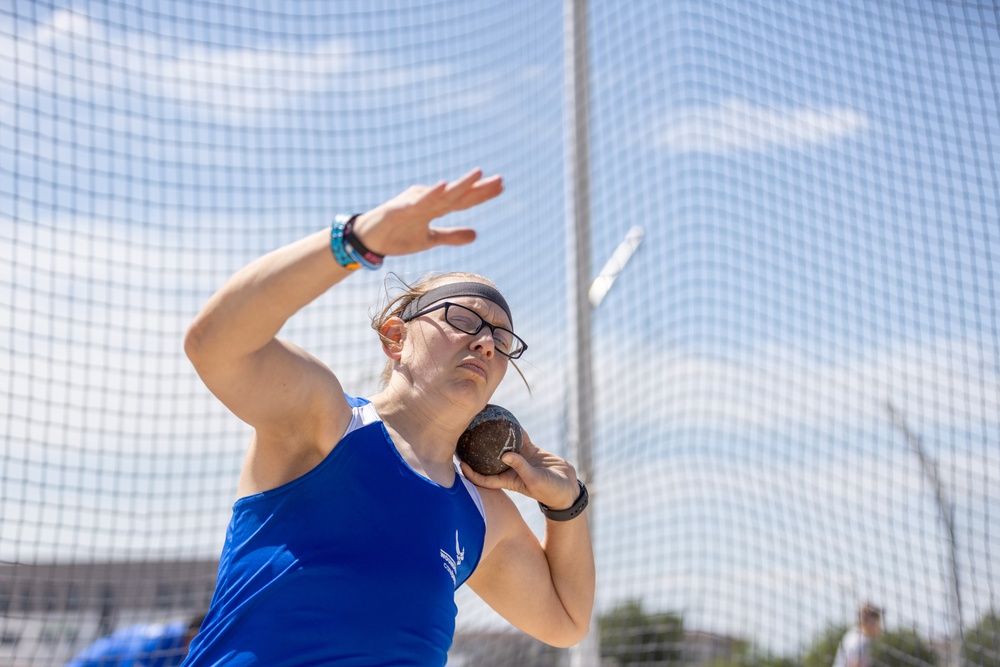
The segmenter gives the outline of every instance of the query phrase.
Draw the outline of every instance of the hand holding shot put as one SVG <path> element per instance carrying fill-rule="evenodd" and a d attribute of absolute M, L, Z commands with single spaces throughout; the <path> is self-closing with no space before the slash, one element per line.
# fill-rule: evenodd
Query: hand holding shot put
<path fill-rule="evenodd" d="M 459 439 L 457 451 L 465 476 L 479 486 L 492 489 L 503 488 L 538 499 L 544 513 L 551 515 L 552 511 L 540 498 L 562 498 L 566 502 L 553 502 L 550 507 L 567 507 L 576 513 L 582 512 L 589 501 L 584 485 L 576 481 L 575 470 L 564 459 L 536 447 L 511 413 L 500 406 L 488 405 L 473 420 Z"/>
<path fill-rule="evenodd" d="M 493 419 L 502 437 L 486 475 L 454 462 L 459 443 L 498 410 L 483 412 L 510 366 L 528 347 L 516 332 L 512 310 L 495 284 L 478 274 L 449 273 L 422 278 L 393 298 L 371 319 L 386 359 L 379 390 L 367 398 L 353 396 L 324 362 L 276 335 L 291 316 L 359 268 L 380 269 L 385 256 L 411 254 L 439 246 L 472 243 L 474 229 L 434 227 L 434 219 L 490 201 L 504 190 L 500 177 L 483 178 L 478 169 L 453 182 L 413 187 L 362 215 L 337 215 L 332 226 L 271 252 L 238 271 L 208 301 L 187 331 L 184 348 L 206 386 L 253 430 L 241 472 L 212 605 L 185 665 L 445 665 L 455 626 L 455 590 L 464 583 L 514 625 L 542 641 L 561 647 L 577 643 L 587 634 L 593 605 L 595 571 L 587 517 L 588 494 L 571 463 L 536 446 L 523 432 Z M 537 539 L 504 489 L 533 497 L 546 517 L 544 540 Z"/>

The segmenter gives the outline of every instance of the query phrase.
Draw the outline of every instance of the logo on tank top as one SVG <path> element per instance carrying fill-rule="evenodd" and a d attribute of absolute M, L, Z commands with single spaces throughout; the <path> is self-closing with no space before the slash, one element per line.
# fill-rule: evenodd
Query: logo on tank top
<path fill-rule="evenodd" d="M 457 579 L 456 575 L 458 566 L 464 561 L 465 549 L 460 547 L 458 531 L 456 529 L 455 536 L 455 555 L 454 557 L 445 550 L 441 548 L 440 552 L 443 562 L 444 567 L 451 577 L 453 585 L 457 587 Z"/>

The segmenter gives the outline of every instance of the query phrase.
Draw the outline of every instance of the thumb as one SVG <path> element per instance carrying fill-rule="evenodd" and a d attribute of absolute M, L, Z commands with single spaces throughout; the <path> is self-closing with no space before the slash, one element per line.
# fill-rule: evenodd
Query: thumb
<path fill-rule="evenodd" d="M 534 473 L 533 468 L 523 456 L 515 452 L 507 452 L 500 459 L 512 468 L 522 480 Z"/>

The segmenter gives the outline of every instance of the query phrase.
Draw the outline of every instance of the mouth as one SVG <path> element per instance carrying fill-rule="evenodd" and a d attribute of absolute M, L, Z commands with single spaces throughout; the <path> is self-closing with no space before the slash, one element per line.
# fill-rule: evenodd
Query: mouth
<path fill-rule="evenodd" d="M 467 360 L 460 364 L 459 367 L 470 371 L 486 379 L 488 378 L 488 373 L 485 366 L 479 362 L 472 360 Z"/>

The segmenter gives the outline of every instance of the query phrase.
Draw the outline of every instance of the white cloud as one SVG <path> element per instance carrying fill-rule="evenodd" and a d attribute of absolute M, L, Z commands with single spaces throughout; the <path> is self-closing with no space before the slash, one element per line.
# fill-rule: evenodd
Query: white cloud
<path fill-rule="evenodd" d="M 83 38 L 100 37 L 101 33 L 85 15 L 75 11 L 64 9 L 54 11 L 47 23 L 40 24 L 34 32 L 33 40 L 39 44 L 50 44 L 62 39 L 69 37 Z"/>
<path fill-rule="evenodd" d="M 839 107 L 821 109 L 805 108 L 781 109 L 759 106 L 737 99 L 731 99 L 719 105 L 681 109 L 664 119 L 655 134 L 654 141 L 657 147 L 677 152 L 727 153 L 737 151 L 761 151 L 776 147 L 801 149 L 809 145 L 824 143 L 834 139 L 851 136 L 864 129 L 869 124 L 864 114 L 854 109 Z"/>
<path fill-rule="evenodd" d="M 450 81 L 453 69 L 446 64 L 402 66 L 380 55 L 358 52 L 348 40 L 332 39 L 308 47 L 210 48 L 188 45 L 162 37 L 109 31 L 82 13 L 60 9 L 22 36 L 0 35 L 0 99 L 14 99 L 14 86 L 22 106 L 31 104 L 32 96 L 44 94 L 117 108 L 122 95 L 141 95 L 147 104 L 181 104 L 189 113 L 235 124 L 250 124 L 261 121 L 262 115 L 298 106 L 302 97 L 333 92 L 343 93 L 352 105 L 362 105 L 373 96 L 396 95 L 400 90 L 425 89 L 430 83 L 439 88 L 419 106 L 428 114 L 485 105 L 493 98 L 481 90 L 461 92 Z M 14 107 L 0 105 L 0 114 L 14 114 Z"/>
<path fill-rule="evenodd" d="M 168 99 L 204 107 L 230 117 L 238 110 L 244 113 L 285 108 L 294 96 L 322 92 L 332 87 L 331 78 L 344 73 L 354 58 L 348 45 L 337 40 L 318 45 L 313 51 L 302 53 L 255 49 L 193 49 L 184 51 L 176 57 L 157 62 L 155 69 L 144 76 L 146 86 L 152 93 Z"/>
<path fill-rule="evenodd" d="M 892 427 L 886 404 L 891 401 L 919 432 L 951 431 L 960 435 L 1000 422 L 1000 376 L 989 345 L 973 339 L 905 342 L 859 351 L 858 355 L 825 362 L 805 358 L 794 348 L 776 345 L 755 347 L 741 362 L 713 359 L 619 337 L 614 341 L 598 342 L 594 348 L 600 351 L 595 372 L 599 401 L 610 406 L 613 423 L 634 423 L 656 415 L 656 423 L 678 429 L 712 424 L 714 428 L 739 431 L 748 427 L 787 434 L 803 427 L 833 434 L 850 429 L 869 430 Z M 629 400 L 620 399 L 619 387 L 630 387 Z"/>

